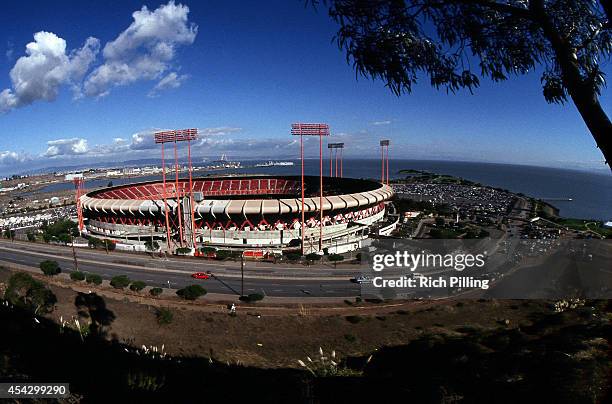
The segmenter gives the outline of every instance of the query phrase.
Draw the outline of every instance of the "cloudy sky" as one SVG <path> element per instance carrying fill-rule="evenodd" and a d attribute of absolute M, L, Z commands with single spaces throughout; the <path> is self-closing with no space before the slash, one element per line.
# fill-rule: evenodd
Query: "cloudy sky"
<path fill-rule="evenodd" d="M 158 151 L 152 142 L 152 133 L 159 129 L 198 127 L 202 136 L 194 148 L 195 159 L 227 153 L 230 157 L 288 158 L 297 156 L 298 146 L 288 133 L 292 121 L 329 122 L 335 141 L 346 141 L 345 156 L 376 157 L 378 139 L 386 137 L 392 140 L 391 157 L 398 158 L 485 161 L 605 170 L 602 157 L 573 105 L 547 105 L 541 95 L 538 72 L 499 84 L 486 82 L 472 95 L 467 93 L 451 96 L 420 84 L 410 96 L 395 97 L 379 82 L 358 78 L 332 40 L 337 28 L 323 10 L 316 11 L 299 0 L 279 0 L 262 2 L 210 1 L 164 3 L 144 1 L 56 2 L 6 2 L 0 14 L 0 86 L 0 175 L 35 168 L 89 162 L 114 162 L 158 156 Z M 602 100 L 605 110 L 612 112 L 611 90 L 605 90 Z M 318 152 L 318 145 L 311 141 L 306 150 L 311 156 Z M 612 69 L 608 63 L 604 68 L 609 77 Z"/>

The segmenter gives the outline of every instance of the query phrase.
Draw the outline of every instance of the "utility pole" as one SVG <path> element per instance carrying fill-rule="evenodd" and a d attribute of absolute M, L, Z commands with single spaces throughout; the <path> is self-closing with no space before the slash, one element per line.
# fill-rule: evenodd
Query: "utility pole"
<path fill-rule="evenodd" d="M 244 296 L 244 251 L 241 255 L 241 296 Z"/>
<path fill-rule="evenodd" d="M 74 236 L 72 236 L 72 250 L 74 263 L 74 267 L 75 271 L 79 272 L 78 265 L 78 264 L 76 252 L 74 244 Z"/>

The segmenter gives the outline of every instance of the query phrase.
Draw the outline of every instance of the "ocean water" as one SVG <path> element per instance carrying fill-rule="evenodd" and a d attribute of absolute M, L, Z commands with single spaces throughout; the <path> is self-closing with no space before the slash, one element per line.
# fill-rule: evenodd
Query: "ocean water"
<path fill-rule="evenodd" d="M 561 215 L 567 217 L 604 220 L 612 220 L 612 173 L 595 173 L 573 170 L 517 165 L 466 162 L 410 160 L 392 159 L 389 163 L 390 178 L 400 178 L 399 169 L 414 169 L 456 176 L 487 185 L 504 189 L 542 199 L 572 199 L 572 201 L 550 200 L 551 204 L 559 208 Z M 348 177 L 381 179 L 381 160 L 365 159 L 345 159 L 343 163 L 343 174 Z M 213 174 L 234 173 L 293 175 L 300 175 L 299 160 L 294 160 L 295 166 L 256 167 L 214 171 Z M 114 185 L 140 181 L 147 181 L 161 179 L 161 175 L 148 177 L 112 179 Z M 305 163 L 305 174 L 319 175 L 319 160 L 307 159 Z M 110 179 L 99 179 L 86 182 L 86 188 L 90 190 L 106 186 Z M 50 185 L 44 189 L 49 192 L 72 189 L 72 183 L 59 183 Z M 329 175 L 329 159 L 323 162 L 323 175 Z M 257 163 L 244 161 L 243 166 Z"/>

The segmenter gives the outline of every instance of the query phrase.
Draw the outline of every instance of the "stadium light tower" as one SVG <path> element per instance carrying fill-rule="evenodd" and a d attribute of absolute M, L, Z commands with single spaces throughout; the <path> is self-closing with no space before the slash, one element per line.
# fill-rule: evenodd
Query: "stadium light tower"
<path fill-rule="evenodd" d="M 319 200 L 320 220 L 320 227 L 319 250 L 322 251 L 323 225 L 323 146 L 322 137 L 330 135 L 329 125 L 322 123 L 293 123 L 291 129 L 291 134 L 293 135 L 300 136 L 301 175 L 301 240 L 302 238 L 301 245 L 302 255 L 304 255 L 304 228 L 305 222 L 304 205 L 305 190 L 304 183 L 304 157 L 303 136 L 319 136 L 320 156 L 319 166 L 320 170 L 320 196 Z"/>
<path fill-rule="evenodd" d="M 381 182 L 385 185 L 385 167 L 386 169 L 386 184 L 389 185 L 389 171 L 388 152 L 390 141 L 388 140 L 380 140 L 381 152 Z"/>
<path fill-rule="evenodd" d="M 81 197 L 84 193 L 84 179 L 81 175 L 81 177 L 73 177 L 73 183 L 75 187 L 75 192 L 76 204 L 78 223 L 79 232 L 82 233 L 84 226 L 84 222 L 81 201 Z"/>
<path fill-rule="evenodd" d="M 181 202 L 180 198 L 181 194 L 179 187 L 179 168 L 177 146 L 177 142 L 187 142 L 188 146 L 189 195 L 190 205 L 191 232 L 193 248 L 196 248 L 193 189 L 192 174 L 191 147 L 191 141 L 197 139 L 198 129 L 192 129 L 174 130 L 155 132 L 155 144 L 161 144 L 162 169 L 163 187 L 163 194 L 168 248 L 171 248 L 170 242 L 171 238 L 169 214 L 168 213 L 168 195 L 166 177 L 166 172 L 164 146 L 167 143 L 174 143 L 175 173 L 175 193 L 177 204 L 177 217 L 180 241 L 182 247 L 184 242 L 183 223 L 181 209 Z"/>
<path fill-rule="evenodd" d="M 328 147 L 330 150 L 330 177 L 338 177 L 343 178 L 343 174 L 342 151 L 344 147 L 344 143 L 328 143 Z M 340 150 L 340 165 L 338 165 L 338 150 Z M 334 176 L 333 164 L 333 160 L 335 160 L 335 174 Z"/>

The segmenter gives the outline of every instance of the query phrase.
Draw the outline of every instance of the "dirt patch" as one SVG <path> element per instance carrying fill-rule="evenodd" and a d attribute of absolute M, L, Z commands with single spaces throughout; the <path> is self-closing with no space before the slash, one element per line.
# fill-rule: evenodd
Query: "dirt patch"
<path fill-rule="evenodd" d="M 464 326 L 490 328 L 504 327 L 511 328 L 530 324 L 529 318 L 533 313 L 547 310 L 543 302 L 496 301 L 428 302 L 399 303 L 392 305 L 369 305 L 358 307 L 349 306 L 333 308 L 320 306 L 238 307 L 237 316 L 230 316 L 224 304 L 185 304 L 177 300 L 155 300 L 129 293 L 124 294 L 102 288 L 91 289 L 104 298 L 107 307 L 116 317 L 106 329 L 108 337 L 136 346 L 163 346 L 170 355 L 211 357 L 224 362 L 265 367 L 297 367 L 297 359 L 316 354 L 320 346 L 327 351 L 334 349 L 341 356 L 368 354 L 382 347 L 404 344 L 426 333 L 455 333 Z M 67 281 L 35 276 L 48 283 L 58 300 L 56 309 L 46 317 L 57 321 L 78 316 L 74 301 L 79 291 L 88 293 L 89 285 L 80 285 L 74 289 L 61 284 Z M 163 326 L 157 323 L 156 312 L 160 306 L 169 308 L 174 313 L 171 323 Z M 0 282 L 6 282 L 11 272 L 0 268 Z"/>

